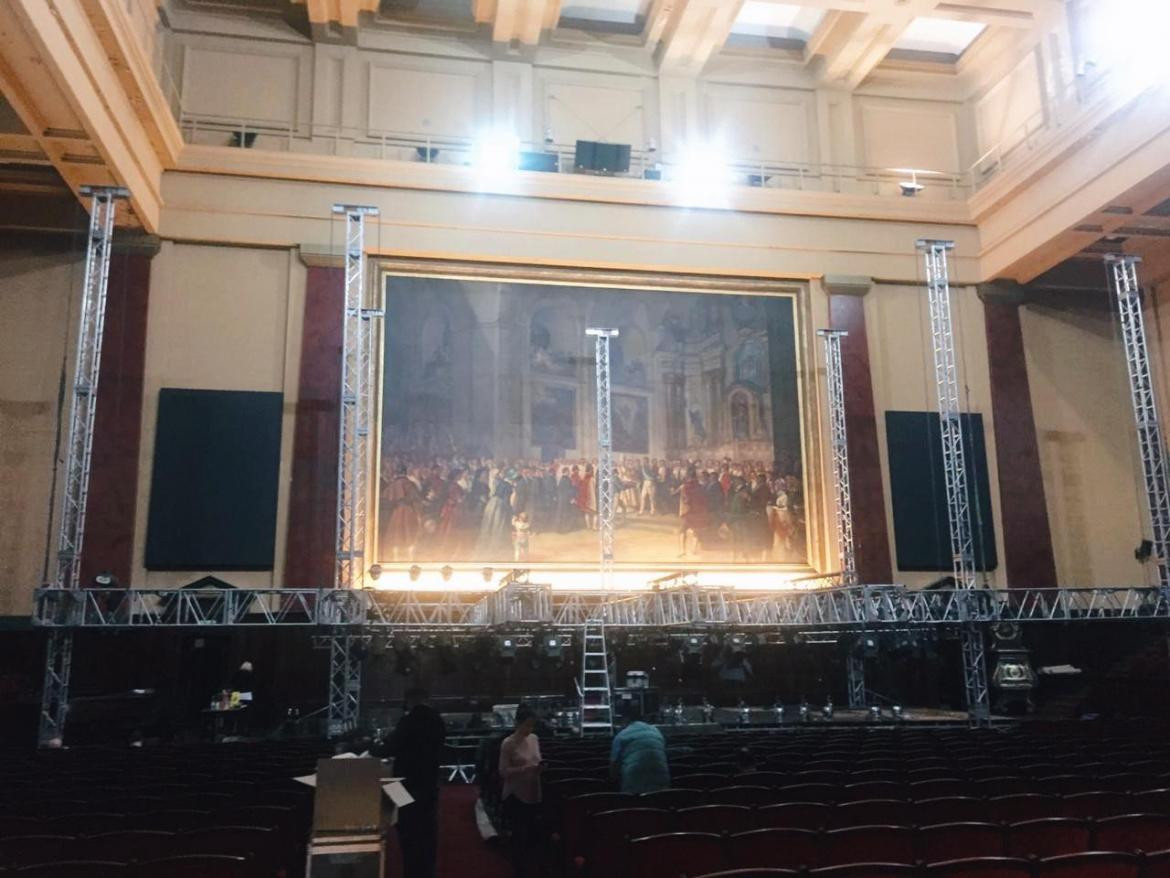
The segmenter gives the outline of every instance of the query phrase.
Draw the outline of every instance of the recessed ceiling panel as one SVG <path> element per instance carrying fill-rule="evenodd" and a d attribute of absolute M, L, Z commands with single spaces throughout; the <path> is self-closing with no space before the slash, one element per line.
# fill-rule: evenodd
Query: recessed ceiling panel
<path fill-rule="evenodd" d="M 732 28 L 732 35 L 756 37 L 772 40 L 786 40 L 807 41 L 824 15 L 824 10 L 792 4 L 767 2 L 763 0 L 748 0 L 742 8 Z"/>
<path fill-rule="evenodd" d="M 912 21 L 894 45 L 895 50 L 943 55 L 961 56 L 964 52 L 986 28 L 985 24 L 978 22 L 928 17 L 918 17 Z"/>
<path fill-rule="evenodd" d="M 651 0 L 569 0 L 562 7 L 560 25 L 588 29 L 641 32 L 645 17 L 651 4 Z"/>

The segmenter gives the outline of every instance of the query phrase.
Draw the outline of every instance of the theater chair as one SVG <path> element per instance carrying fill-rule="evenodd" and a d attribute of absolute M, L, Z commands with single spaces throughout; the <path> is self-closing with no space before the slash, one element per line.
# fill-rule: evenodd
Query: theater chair
<path fill-rule="evenodd" d="M 708 833 L 668 833 L 632 840 L 627 849 L 625 878 L 693 878 L 705 874 L 725 870 L 729 865 L 726 859 L 723 837 Z"/>
<path fill-rule="evenodd" d="M 733 804 L 712 804 L 680 809 L 675 812 L 677 830 L 687 832 L 737 833 L 744 832 L 755 828 L 754 812 L 748 806 Z"/>
<path fill-rule="evenodd" d="M 919 871 L 916 866 L 904 864 L 865 862 L 826 867 L 812 870 L 807 874 L 816 878 L 907 878 L 907 876 L 917 876 Z"/>
<path fill-rule="evenodd" d="M 916 809 L 914 804 L 899 800 L 874 799 L 842 803 L 835 806 L 830 815 L 834 828 L 843 828 L 866 825 L 891 825 L 908 826 L 916 823 Z"/>
<path fill-rule="evenodd" d="M 1141 878 L 1141 859 L 1135 855 L 1128 853 L 1092 851 L 1042 859 L 1034 865 L 1035 878 Z"/>
<path fill-rule="evenodd" d="M 585 872 L 595 878 L 620 874 L 630 839 L 659 835 L 675 831 L 677 827 L 676 813 L 663 809 L 641 808 L 624 808 L 612 811 L 598 812 L 587 817 L 583 837 L 583 864 Z"/>
<path fill-rule="evenodd" d="M 710 873 L 696 878 L 773 878 L 773 876 L 793 876 L 800 875 L 800 871 L 785 869 L 736 869 L 714 873 Z"/>
<path fill-rule="evenodd" d="M 938 862 L 927 865 L 924 870 L 924 878 L 1032 878 L 1032 867 L 1029 861 L 1020 858 L 988 857 L 950 860 Z"/>
<path fill-rule="evenodd" d="M 984 822 L 962 822 L 923 827 L 917 830 L 914 839 L 916 856 L 922 861 L 928 863 L 960 859 L 999 857 L 1004 855 L 1003 829 L 1000 825 Z"/>
<path fill-rule="evenodd" d="M 815 831 L 804 829 L 766 828 L 730 835 L 728 847 L 731 864 L 738 869 L 773 868 L 798 869 L 807 867 L 812 868 L 822 865 L 822 837 Z"/>
<path fill-rule="evenodd" d="M 1050 857 L 1086 851 L 1091 848 L 1091 827 L 1088 821 L 1070 818 L 1044 818 L 1009 824 L 1006 831 L 1005 854 L 1014 857 Z"/>
<path fill-rule="evenodd" d="M 111 861 L 56 861 L 17 868 L 12 874 L 21 878 L 118 878 L 129 874 L 126 863 Z"/>
<path fill-rule="evenodd" d="M 252 878 L 247 860 L 243 857 L 224 855 L 210 855 L 200 854 L 169 857 L 144 863 L 137 868 L 135 878 Z"/>
<path fill-rule="evenodd" d="M 823 833 L 822 862 L 826 866 L 869 861 L 884 863 L 915 863 L 914 832 L 911 828 L 888 825 L 872 825 L 833 830 Z"/>
<path fill-rule="evenodd" d="M 1093 833 L 1093 847 L 1098 850 L 1119 851 L 1160 851 L 1170 848 L 1170 816 L 1160 815 L 1132 814 L 1101 819 L 1096 822 Z"/>
<path fill-rule="evenodd" d="M 788 802 L 780 804 L 764 806 L 756 810 L 756 822 L 759 827 L 794 828 L 818 830 L 832 824 L 833 805 L 816 802 Z"/>

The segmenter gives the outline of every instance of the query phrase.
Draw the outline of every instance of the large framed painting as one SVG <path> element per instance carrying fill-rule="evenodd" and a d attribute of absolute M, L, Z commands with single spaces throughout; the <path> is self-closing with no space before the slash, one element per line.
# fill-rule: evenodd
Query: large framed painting
<path fill-rule="evenodd" d="M 746 294 L 387 274 L 385 284 L 377 555 L 379 562 L 562 565 L 594 563 L 598 555 L 595 343 L 585 329 L 601 326 L 619 330 L 611 345 L 611 403 L 616 486 L 616 561 L 646 565 L 805 564 L 808 557 L 795 294 Z"/>

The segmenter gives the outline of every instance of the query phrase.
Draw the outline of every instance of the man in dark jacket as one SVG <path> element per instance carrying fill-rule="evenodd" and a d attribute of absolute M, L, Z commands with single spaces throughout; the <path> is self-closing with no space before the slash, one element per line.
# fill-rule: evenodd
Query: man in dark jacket
<path fill-rule="evenodd" d="M 404 785 L 415 801 L 399 810 L 397 825 L 404 866 L 404 878 L 434 878 L 436 865 L 438 825 L 439 769 L 445 741 L 445 725 L 439 713 L 427 704 L 427 692 L 420 688 L 412 688 L 405 694 L 405 713 L 399 721 L 388 743 L 387 754 L 393 757 L 393 774 L 403 778 Z"/>

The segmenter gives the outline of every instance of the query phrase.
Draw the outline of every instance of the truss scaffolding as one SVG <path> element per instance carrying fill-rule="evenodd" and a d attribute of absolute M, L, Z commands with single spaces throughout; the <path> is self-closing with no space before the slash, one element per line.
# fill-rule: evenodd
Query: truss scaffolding
<path fill-rule="evenodd" d="M 973 589 L 977 587 L 959 391 L 958 371 L 952 323 L 947 253 L 954 248 L 953 241 L 920 240 L 917 245 L 924 256 L 939 412 L 942 455 L 955 584 L 962 589 Z M 983 629 L 973 624 L 964 624 L 961 634 L 964 681 L 969 718 L 974 726 L 990 724 L 990 704 Z"/>
<path fill-rule="evenodd" d="M 1145 486 L 1148 513 L 1152 531 L 1153 552 L 1157 564 L 1159 586 L 1170 593 L 1170 474 L 1167 470 L 1163 437 L 1158 412 L 1143 317 L 1141 291 L 1137 274 L 1138 257 L 1108 255 L 1106 260 L 1111 286 L 1117 301 L 1131 392 L 1131 397 Z"/>
<path fill-rule="evenodd" d="M 377 207 L 335 203 L 332 213 L 345 216 L 344 283 L 336 533 L 336 585 L 338 589 L 360 589 L 365 583 L 368 534 L 371 424 L 375 409 L 373 391 L 374 320 L 382 316 L 383 311 L 367 307 L 364 242 L 366 217 L 379 215 Z M 342 627 L 334 631 L 329 645 L 330 667 L 327 713 L 327 731 L 330 737 L 339 736 L 356 727 L 360 702 L 361 678 L 361 652 L 353 648 L 353 632 Z"/>
<path fill-rule="evenodd" d="M 596 379 L 596 412 L 598 443 L 597 502 L 598 505 L 599 567 L 602 588 L 612 587 L 615 533 L 615 498 L 613 468 L 610 369 L 610 338 L 618 336 L 620 330 L 607 328 L 588 328 L 586 334 L 595 338 Z"/>
<path fill-rule="evenodd" d="M 714 627 L 753 629 L 809 629 L 850 631 L 927 626 L 983 626 L 1001 622 L 1170 621 L 1170 602 L 1160 588 L 1043 588 L 919 590 L 897 585 L 774 591 L 746 591 L 730 588 L 684 585 L 669 589 L 622 592 L 562 590 L 545 586 L 513 585 L 487 592 L 435 592 L 277 588 L 271 589 L 38 589 L 33 622 L 57 630 L 82 627 L 125 628 L 274 626 L 323 628 L 356 627 L 417 631 L 479 632 L 540 626 L 564 629 L 584 628 L 592 620 L 601 620 L 609 628 L 676 629 Z"/>
<path fill-rule="evenodd" d="M 74 376 L 70 400 L 70 420 L 63 468 L 65 473 L 60 514 L 57 521 L 58 547 L 54 586 L 66 590 L 79 589 L 91 467 L 91 461 L 109 270 L 117 202 L 128 197 L 128 190 L 119 187 L 85 186 L 80 193 L 91 198 L 90 219 L 80 304 Z M 72 650 L 72 636 L 69 630 L 54 631 L 48 640 L 37 743 L 42 747 L 63 736 L 68 705 Z"/>

